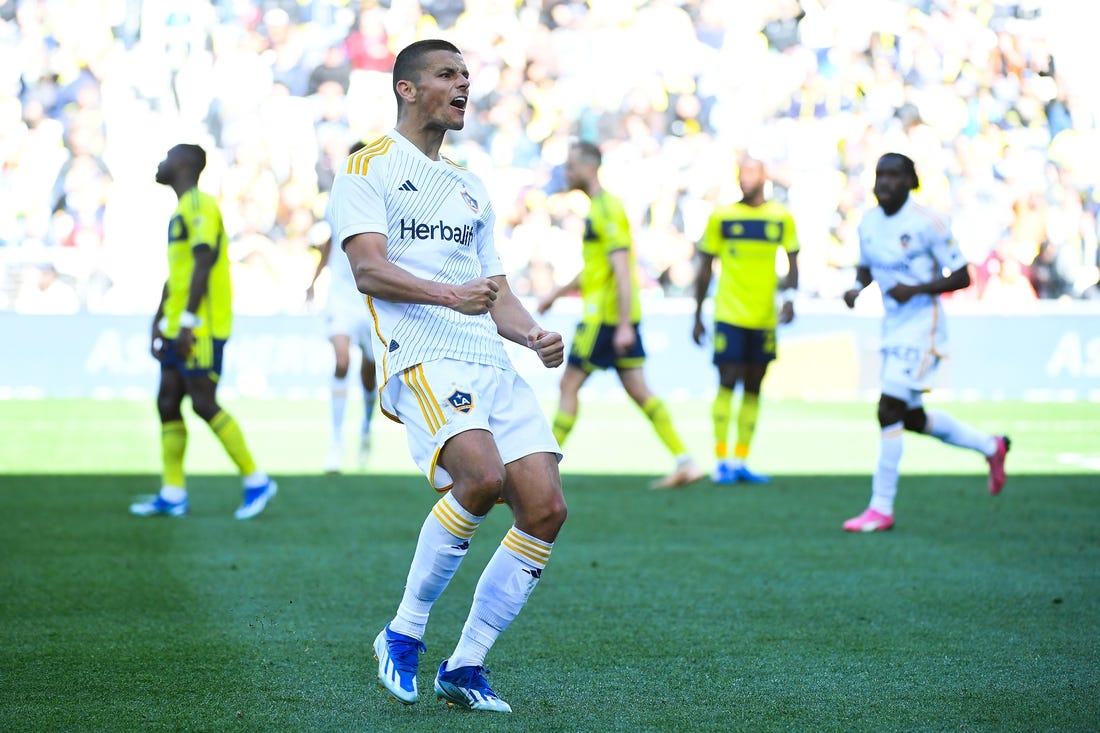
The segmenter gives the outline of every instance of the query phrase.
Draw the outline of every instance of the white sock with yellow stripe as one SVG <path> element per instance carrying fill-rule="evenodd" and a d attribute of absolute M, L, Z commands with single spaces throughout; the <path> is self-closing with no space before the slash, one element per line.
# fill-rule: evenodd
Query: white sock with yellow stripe
<path fill-rule="evenodd" d="M 467 552 L 470 539 L 485 516 L 475 516 L 464 509 L 448 491 L 435 505 L 423 524 L 409 572 L 402 601 L 390 626 L 391 630 L 419 639 L 423 638 L 425 628 L 431 608 L 447 586 Z"/>
<path fill-rule="evenodd" d="M 489 650 L 501 632 L 505 630 L 520 612 L 538 581 L 549 559 L 553 544 L 545 542 L 523 532 L 512 526 L 483 572 L 476 588 L 471 609 L 458 644 L 447 662 L 447 669 L 482 665 Z"/>

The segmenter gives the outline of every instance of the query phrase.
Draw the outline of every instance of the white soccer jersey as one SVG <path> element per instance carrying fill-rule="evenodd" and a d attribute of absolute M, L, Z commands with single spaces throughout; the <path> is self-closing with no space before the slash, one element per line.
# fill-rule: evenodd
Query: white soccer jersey
<path fill-rule="evenodd" d="M 493 241 L 495 216 L 485 187 L 475 174 L 445 159 L 434 162 L 395 130 L 347 158 L 334 183 L 330 199 L 330 217 L 334 226 L 333 246 L 341 246 L 348 238 L 361 233 L 380 233 L 387 236 L 387 259 L 419 278 L 458 285 L 475 278 L 498 276 L 504 272 Z M 368 296 L 367 300 L 375 325 L 374 351 L 383 385 L 394 375 L 420 363 L 447 358 L 508 368 L 512 367 L 491 315 L 470 316 L 442 306 L 388 302 Z"/>
<path fill-rule="evenodd" d="M 907 347 L 943 354 L 947 336 L 939 295 L 918 295 L 901 304 L 886 294 L 895 284 L 916 285 L 926 283 L 941 277 L 944 269 L 952 272 L 966 266 L 968 261 L 955 244 L 951 234 L 949 220 L 914 202 L 911 197 L 894 216 L 887 216 L 880 206 L 864 214 L 859 227 L 860 265 L 869 268 L 882 293 L 885 312 L 882 331 L 882 348 Z"/>

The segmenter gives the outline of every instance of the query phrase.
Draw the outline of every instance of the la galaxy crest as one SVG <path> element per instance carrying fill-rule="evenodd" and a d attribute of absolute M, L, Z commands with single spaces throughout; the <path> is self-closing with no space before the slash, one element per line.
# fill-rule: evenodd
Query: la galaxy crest
<path fill-rule="evenodd" d="M 474 406 L 474 399 L 472 393 L 457 389 L 447 398 L 447 402 L 457 411 L 465 414 L 470 412 Z"/>
<path fill-rule="evenodd" d="M 460 194 L 463 200 L 475 215 L 479 215 L 479 203 L 465 187 L 461 190 Z"/>
<path fill-rule="evenodd" d="M 907 232 L 901 235 L 899 242 L 903 250 L 908 248 L 911 242 L 911 237 Z"/>

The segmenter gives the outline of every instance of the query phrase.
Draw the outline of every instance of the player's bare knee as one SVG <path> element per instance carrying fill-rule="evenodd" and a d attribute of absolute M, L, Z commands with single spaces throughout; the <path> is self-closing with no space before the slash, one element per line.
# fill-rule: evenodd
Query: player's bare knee
<path fill-rule="evenodd" d="M 501 496 L 505 478 L 504 466 L 485 466 L 478 470 L 472 470 L 463 473 L 462 477 L 456 477 L 456 487 L 460 482 L 463 488 L 461 493 L 484 500 L 492 499 L 494 501 Z"/>
<path fill-rule="evenodd" d="M 568 509 L 563 495 L 559 493 L 551 499 L 547 501 L 541 502 L 537 510 L 539 523 L 545 526 L 552 527 L 555 532 L 564 524 L 568 513 Z"/>
<path fill-rule="evenodd" d="M 567 504 L 560 492 L 550 498 L 513 507 L 517 528 L 531 535 L 548 542 L 553 542 L 565 522 L 568 513 Z"/>

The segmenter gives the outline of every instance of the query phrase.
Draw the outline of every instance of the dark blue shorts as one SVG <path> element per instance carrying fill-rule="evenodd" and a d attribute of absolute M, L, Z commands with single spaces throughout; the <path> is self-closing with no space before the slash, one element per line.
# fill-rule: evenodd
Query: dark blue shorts
<path fill-rule="evenodd" d="M 724 364 L 749 364 L 766 365 L 775 359 L 777 354 L 775 329 L 749 329 L 722 322 L 716 322 L 714 332 L 714 352 L 713 363 L 717 365 Z"/>
<path fill-rule="evenodd" d="M 612 368 L 620 368 L 624 369 L 641 367 L 645 360 L 645 353 L 638 324 L 634 324 L 635 343 L 628 353 L 624 355 L 616 354 L 613 344 L 615 325 L 596 324 L 581 322 L 577 327 L 569 356 L 567 361 L 589 373 L 598 370 Z"/>
<path fill-rule="evenodd" d="M 185 377 L 206 376 L 215 381 L 221 376 L 224 348 L 226 343 L 226 339 L 214 339 L 208 336 L 196 336 L 189 358 L 185 361 L 181 360 L 176 352 L 176 341 L 168 339 L 164 340 L 161 362 L 163 368 L 174 369 Z"/>

